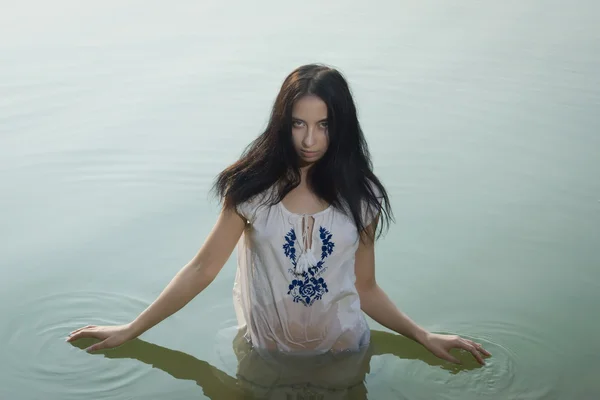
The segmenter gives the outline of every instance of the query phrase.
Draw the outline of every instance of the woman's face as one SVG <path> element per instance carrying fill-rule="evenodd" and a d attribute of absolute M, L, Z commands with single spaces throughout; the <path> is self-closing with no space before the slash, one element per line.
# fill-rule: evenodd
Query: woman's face
<path fill-rule="evenodd" d="M 292 136 L 295 149 L 300 161 L 300 167 L 309 165 L 321 159 L 326 152 L 329 144 L 327 118 L 327 106 L 319 97 L 312 95 L 306 95 L 298 100 L 294 105 L 292 111 Z"/>

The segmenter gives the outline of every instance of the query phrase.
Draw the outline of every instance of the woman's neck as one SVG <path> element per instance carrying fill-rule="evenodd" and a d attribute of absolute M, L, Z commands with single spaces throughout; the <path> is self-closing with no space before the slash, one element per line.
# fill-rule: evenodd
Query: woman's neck
<path fill-rule="evenodd" d="M 307 178 L 308 172 L 313 165 L 314 164 L 308 164 L 310 165 L 302 166 L 300 167 L 301 185 L 305 185 L 307 181 Z"/>

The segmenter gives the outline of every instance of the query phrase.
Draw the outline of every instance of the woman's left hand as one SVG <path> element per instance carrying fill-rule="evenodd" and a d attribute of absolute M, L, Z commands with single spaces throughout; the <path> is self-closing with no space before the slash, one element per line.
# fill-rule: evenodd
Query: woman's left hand
<path fill-rule="evenodd" d="M 471 340 L 462 338 L 456 335 L 445 335 L 432 333 L 428 333 L 422 343 L 425 347 L 436 356 L 442 359 L 459 364 L 461 364 L 459 360 L 452 356 L 449 352 L 450 349 L 455 348 L 463 349 L 470 352 L 481 365 L 486 365 L 483 356 L 491 356 L 491 354 L 478 343 Z"/>

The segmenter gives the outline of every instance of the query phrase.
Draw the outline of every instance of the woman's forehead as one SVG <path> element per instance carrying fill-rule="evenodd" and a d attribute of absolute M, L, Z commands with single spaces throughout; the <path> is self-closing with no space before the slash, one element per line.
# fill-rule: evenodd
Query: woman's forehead
<path fill-rule="evenodd" d="M 292 114 L 294 118 L 304 119 L 306 118 L 317 121 L 327 119 L 327 106 L 325 102 L 317 96 L 313 95 L 307 95 L 302 97 L 295 102 L 292 110 Z"/>

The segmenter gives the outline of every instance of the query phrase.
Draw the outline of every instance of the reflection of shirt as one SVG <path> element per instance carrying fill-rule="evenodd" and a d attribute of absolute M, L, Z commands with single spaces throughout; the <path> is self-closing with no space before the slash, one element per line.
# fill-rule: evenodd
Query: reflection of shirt
<path fill-rule="evenodd" d="M 233 291 L 235 307 L 239 328 L 245 328 L 247 340 L 256 348 L 290 353 L 317 354 L 329 351 L 357 350 L 369 343 L 369 328 L 360 307 L 359 297 L 355 285 L 355 253 L 359 244 L 359 236 L 352 219 L 342 212 L 332 207 L 312 215 L 301 215 L 290 212 L 281 203 L 271 206 L 260 204 L 266 197 L 267 191 L 237 206 L 238 213 L 247 219 L 248 224 L 238 244 L 238 267 Z M 372 220 L 375 212 L 363 206 L 362 215 L 366 227 Z M 312 232 L 306 230 L 310 217 L 314 218 Z"/>
<path fill-rule="evenodd" d="M 308 399 L 339 400 L 353 398 L 367 399 L 364 381 L 369 370 L 372 353 L 372 346 L 365 346 L 356 352 L 333 353 L 329 352 L 322 354 L 306 357 L 301 357 L 279 353 L 264 357 L 254 350 L 242 336 L 244 332 L 240 330 L 232 342 L 237 361 L 236 377 L 238 381 L 238 387 L 257 398 L 264 399 Z"/>

